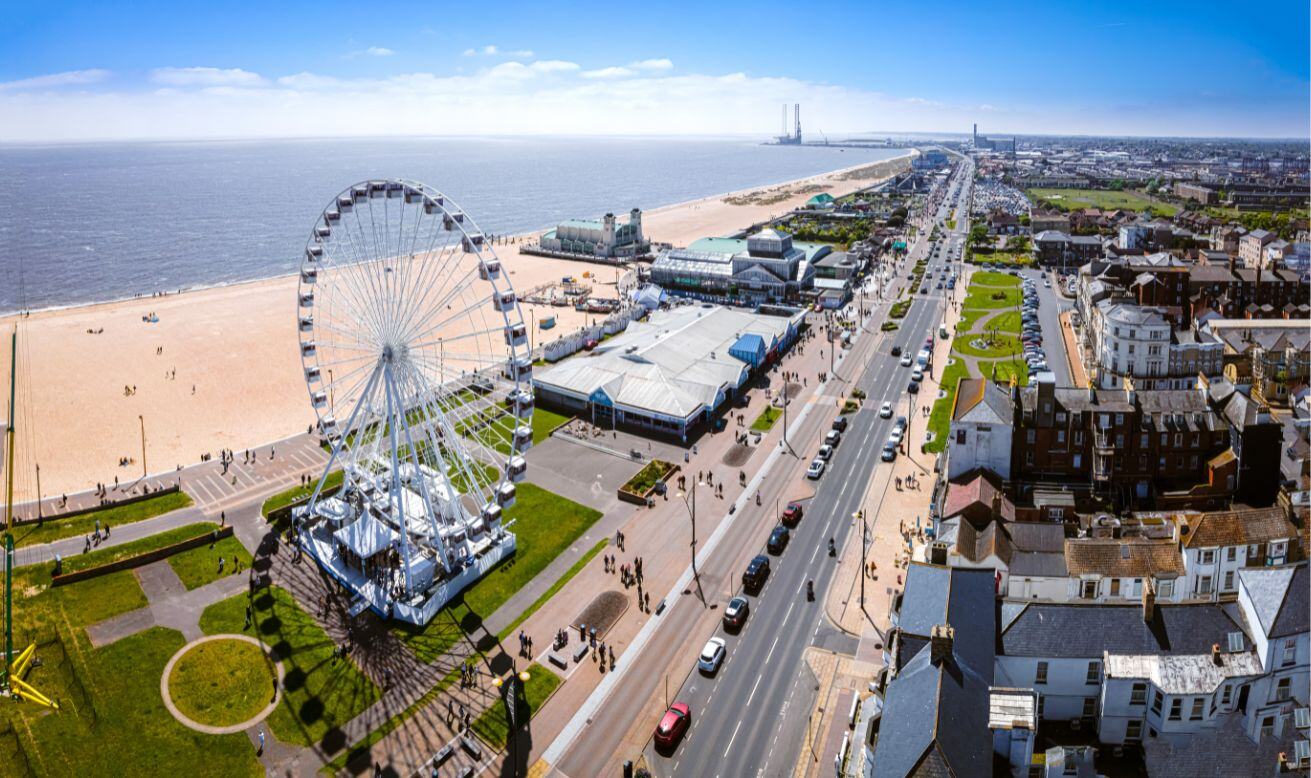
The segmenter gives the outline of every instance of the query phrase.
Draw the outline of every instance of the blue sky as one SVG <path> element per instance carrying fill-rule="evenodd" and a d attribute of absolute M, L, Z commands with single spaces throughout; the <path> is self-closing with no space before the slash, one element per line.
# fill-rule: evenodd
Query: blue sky
<path fill-rule="evenodd" d="M 1059 3 L 537 3 L 312 3 L 10 3 L 0 30 L 0 113 L 0 140 L 464 133 L 768 134 L 777 130 L 780 103 L 801 101 L 804 127 L 833 135 L 865 131 L 964 131 L 975 120 L 988 132 L 1308 137 L 1308 9 L 1306 1 L 1252 4 L 1145 2 Z"/>

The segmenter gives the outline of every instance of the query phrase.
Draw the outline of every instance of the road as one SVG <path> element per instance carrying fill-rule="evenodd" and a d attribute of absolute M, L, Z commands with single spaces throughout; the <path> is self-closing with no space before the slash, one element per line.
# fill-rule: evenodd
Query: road
<path fill-rule="evenodd" d="M 934 294 L 916 297 L 898 331 L 879 337 L 875 354 L 865 364 L 856 385 L 868 394 L 862 410 L 850 417 L 850 424 L 784 554 L 772 558 L 773 573 L 761 592 L 751 598 L 751 614 L 741 633 L 734 635 L 717 627 L 714 634 L 727 642 L 727 658 L 713 678 L 693 670 L 673 698 L 691 705 L 694 724 L 672 755 L 663 756 L 648 745 L 647 760 L 658 775 L 723 776 L 788 774 L 796 760 L 799 714 L 809 711 L 809 689 L 803 689 L 803 655 L 807 646 L 821 644 L 826 624 L 821 603 L 836 571 L 836 560 L 826 554 L 830 537 L 840 549 L 855 526 L 851 516 L 862 507 L 872 515 L 881 508 L 881 493 L 868 504 L 862 502 L 894 420 L 879 418 L 878 407 L 886 400 L 897 406 L 908 397 L 909 371 L 888 353 L 894 344 L 913 354 L 942 320 L 944 293 L 934 290 Z M 928 253 L 927 240 L 918 241 L 905 267 Z M 816 600 L 808 601 L 804 595 L 807 579 L 815 582 Z M 947 196 L 936 218 L 945 218 L 951 197 Z M 911 396 L 917 407 L 933 399 Z M 915 414 L 899 407 L 913 422 Z"/>

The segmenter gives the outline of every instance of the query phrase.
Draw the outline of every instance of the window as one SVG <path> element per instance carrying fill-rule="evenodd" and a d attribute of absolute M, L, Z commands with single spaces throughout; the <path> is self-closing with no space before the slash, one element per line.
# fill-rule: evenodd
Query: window
<path fill-rule="evenodd" d="M 1279 701 L 1285 701 L 1291 698 L 1291 677 L 1285 677 L 1278 680 L 1276 688 L 1275 695 L 1275 699 Z"/>
<path fill-rule="evenodd" d="M 1230 546 L 1226 550 L 1226 560 L 1231 562 L 1236 561 L 1237 553 L 1237 547 Z"/>
<path fill-rule="evenodd" d="M 1193 698 L 1189 721 L 1195 721 L 1200 720 L 1204 717 L 1205 699 L 1206 698 L 1200 697 Z"/>
<path fill-rule="evenodd" d="M 1055 417 L 1056 423 L 1065 423 L 1068 415 L 1064 412 L 1057 412 Z"/>
<path fill-rule="evenodd" d="M 1224 575 L 1222 591 L 1229 591 L 1233 589 L 1234 585 L 1234 571 L 1227 571 Z"/>
<path fill-rule="evenodd" d="M 1160 445 L 1164 446 L 1168 445 L 1169 437 L 1168 433 L 1162 432 L 1160 435 Z"/>
<path fill-rule="evenodd" d="M 1038 695 L 1038 699 L 1036 715 L 1040 720 L 1044 714 L 1045 696 L 1041 695 Z"/>
<path fill-rule="evenodd" d="M 1032 429 L 1028 429 L 1026 432 L 1026 442 L 1031 444 L 1036 441 L 1036 431 Z"/>
<path fill-rule="evenodd" d="M 1147 686 L 1145 682 L 1135 682 L 1131 688 L 1130 706 L 1144 705 L 1146 702 L 1146 696 Z"/>
<path fill-rule="evenodd" d="M 1232 686 L 1227 682 L 1222 686 L 1221 699 L 1221 704 L 1227 706 L 1230 704 L 1232 696 Z"/>
<path fill-rule="evenodd" d="M 1174 440 L 1174 447 L 1181 447 L 1183 442 L 1182 433 L 1175 433 Z"/>
<path fill-rule="evenodd" d="M 1149 445 L 1149 437 L 1147 433 L 1142 433 L 1140 436 L 1140 448 L 1147 448 Z"/>
<path fill-rule="evenodd" d="M 1200 576 L 1198 583 L 1197 593 L 1205 595 L 1211 593 L 1212 583 L 1212 576 L 1208 575 Z"/>
<path fill-rule="evenodd" d="M 1097 684 L 1100 680 L 1100 663 L 1096 661 L 1088 662 L 1085 684 Z"/>
<path fill-rule="evenodd" d="M 1058 443 L 1065 443 L 1065 430 L 1057 430 L 1056 441 Z"/>
<path fill-rule="evenodd" d="M 1168 599 L 1173 597 L 1174 579 L 1157 579 L 1157 587 L 1158 599 Z"/>
<path fill-rule="evenodd" d="M 1119 426 L 1124 424 L 1124 413 L 1115 413 L 1115 425 Z"/>
<path fill-rule="evenodd" d="M 1121 584 L 1120 579 L 1111 579 L 1110 586 L 1110 596 L 1115 597 L 1119 597 L 1120 595 Z"/>
<path fill-rule="evenodd" d="M 1281 668 L 1295 664 L 1296 660 L 1297 638 L 1289 638 L 1284 641 L 1283 646 L 1281 662 Z"/>
<path fill-rule="evenodd" d="M 1081 587 L 1081 598 L 1086 599 L 1095 599 L 1097 595 L 1097 589 L 1098 585 L 1097 581 L 1083 581 Z"/>
<path fill-rule="evenodd" d="M 1048 675 L 1048 663 L 1044 661 L 1039 661 L 1037 665 L 1035 676 L 1035 684 L 1046 684 Z"/>
<path fill-rule="evenodd" d="M 1153 713 L 1160 714 L 1162 709 L 1163 699 L 1163 693 L 1158 689 L 1154 693 L 1151 709 Z"/>
<path fill-rule="evenodd" d="M 1083 708 L 1081 714 L 1083 718 L 1090 718 L 1096 716 L 1096 709 L 1097 697 L 1085 697 L 1083 700 Z"/>
<path fill-rule="evenodd" d="M 957 444 L 965 444 L 967 441 L 967 432 L 964 428 L 957 430 L 956 441 Z"/>
<path fill-rule="evenodd" d="M 1266 716 L 1261 721 L 1260 732 L 1259 737 L 1262 738 L 1273 735 L 1275 718 L 1272 716 Z"/>
<path fill-rule="evenodd" d="M 1174 721 L 1181 720 L 1182 708 L 1182 699 L 1176 698 L 1171 700 L 1170 708 L 1168 716 L 1168 719 Z"/>
<path fill-rule="evenodd" d="M 1082 445 L 1084 437 L 1082 430 L 1076 430 L 1073 436 L 1073 440 L 1075 445 Z"/>
<path fill-rule="evenodd" d="M 1082 459 L 1081 454 L 1074 454 L 1072 459 L 1072 463 L 1073 467 L 1077 469 L 1081 467 L 1081 461 Z"/>
<path fill-rule="evenodd" d="M 1204 565 L 1210 565 L 1214 564 L 1214 550 L 1207 549 L 1200 552 L 1200 563 Z"/>

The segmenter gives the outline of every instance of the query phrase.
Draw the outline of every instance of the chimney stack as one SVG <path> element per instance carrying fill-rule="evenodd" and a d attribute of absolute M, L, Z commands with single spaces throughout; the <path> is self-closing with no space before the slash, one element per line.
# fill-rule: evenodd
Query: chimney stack
<path fill-rule="evenodd" d="M 1223 665 L 1220 646 L 1218 643 L 1214 643 L 1211 648 L 1211 655 L 1213 663 L 1217 666 Z"/>
<path fill-rule="evenodd" d="M 1155 594 L 1153 580 L 1149 578 L 1144 581 L 1142 600 L 1142 607 L 1143 619 L 1145 623 L 1152 623 L 1155 613 Z"/>
<path fill-rule="evenodd" d="M 941 665 L 951 657 L 953 652 L 954 630 L 949 624 L 940 624 L 934 626 L 931 631 L 930 642 L 930 661 L 935 665 Z"/>

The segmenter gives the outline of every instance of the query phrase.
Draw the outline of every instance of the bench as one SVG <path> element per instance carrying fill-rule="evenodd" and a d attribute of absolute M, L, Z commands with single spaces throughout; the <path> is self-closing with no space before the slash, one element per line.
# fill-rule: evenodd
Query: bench
<path fill-rule="evenodd" d="M 440 766 L 452 756 L 454 751 L 452 745 L 448 744 L 436 752 L 433 761 L 434 765 Z"/>
<path fill-rule="evenodd" d="M 558 667 L 562 670 L 567 669 L 567 660 L 554 652 L 549 652 L 546 657 L 548 662 Z"/>
<path fill-rule="evenodd" d="M 580 644 L 572 651 L 572 657 L 575 664 L 579 663 L 584 658 L 585 658 L 589 650 L 588 646 L 585 642 Z"/>
<path fill-rule="evenodd" d="M 482 750 L 478 743 L 471 738 L 466 736 L 461 738 L 460 744 L 465 751 L 476 760 L 480 760 L 482 755 Z"/>

